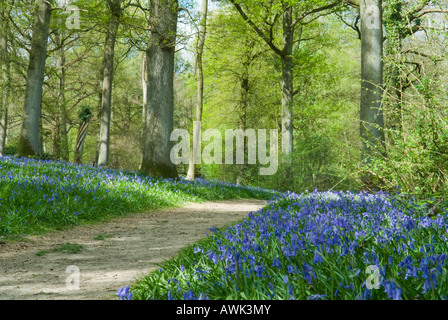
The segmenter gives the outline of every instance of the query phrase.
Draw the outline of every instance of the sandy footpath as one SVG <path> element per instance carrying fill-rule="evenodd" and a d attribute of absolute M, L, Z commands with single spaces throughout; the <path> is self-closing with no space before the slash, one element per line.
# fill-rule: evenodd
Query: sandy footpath
<path fill-rule="evenodd" d="M 157 268 L 160 263 L 178 254 L 183 247 L 205 237 L 210 227 L 222 227 L 246 218 L 249 212 L 258 210 L 265 205 L 266 201 L 248 200 L 233 200 L 200 204 L 189 204 L 182 208 L 166 209 L 119 218 L 101 224 L 77 227 L 70 230 L 36 237 L 30 237 L 25 241 L 0 244 L 0 300 L 113 300 L 118 289 L 133 282 L 139 277 Z M 59 252 L 48 253 L 41 256 L 35 254 L 42 250 L 50 250 L 66 243 L 79 244 L 84 246 L 80 253 L 70 254 Z M 94 240 L 99 236 L 103 236 L 101 240 Z M 79 278 L 79 288 L 76 288 L 77 284 Z M 79 277 L 75 272 L 79 270 Z"/>

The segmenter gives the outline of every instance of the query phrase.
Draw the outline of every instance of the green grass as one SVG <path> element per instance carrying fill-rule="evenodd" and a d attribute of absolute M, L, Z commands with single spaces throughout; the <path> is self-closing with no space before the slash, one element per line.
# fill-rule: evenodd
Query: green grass
<path fill-rule="evenodd" d="M 5 157 L 0 159 L 0 240 L 6 241 L 23 238 L 23 236 L 40 234 L 56 230 L 64 230 L 76 225 L 102 222 L 118 216 L 122 216 L 132 213 L 139 213 L 169 207 L 179 207 L 188 202 L 202 202 L 240 198 L 253 199 L 271 199 L 275 192 L 256 188 L 244 187 L 213 181 L 198 180 L 193 182 L 182 179 L 177 180 L 152 178 L 139 173 L 74 165 L 63 162 L 45 161 Z"/>
<path fill-rule="evenodd" d="M 94 236 L 94 240 L 101 241 L 105 240 L 109 238 L 111 238 L 114 236 L 112 235 L 106 235 L 101 234 L 97 235 L 95 238 Z"/>
<path fill-rule="evenodd" d="M 79 244 L 65 243 L 66 244 L 59 245 L 49 250 L 41 250 L 37 252 L 36 253 L 37 256 L 42 256 L 51 253 L 58 253 L 71 254 L 75 254 L 79 253 L 84 249 L 84 245 Z"/>

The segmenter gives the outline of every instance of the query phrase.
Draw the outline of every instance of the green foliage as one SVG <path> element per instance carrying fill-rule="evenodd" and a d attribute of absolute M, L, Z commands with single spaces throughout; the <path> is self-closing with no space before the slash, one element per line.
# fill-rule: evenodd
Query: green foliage
<path fill-rule="evenodd" d="M 36 252 L 37 257 L 38 256 L 42 256 L 51 253 L 57 253 L 72 254 L 76 254 L 81 252 L 81 251 L 84 247 L 84 245 L 68 243 L 64 243 L 66 244 L 59 245 L 49 250 L 43 250 Z"/>
<path fill-rule="evenodd" d="M 346 187 L 355 188 L 353 181 L 354 177 L 349 176 L 357 162 L 359 130 L 357 124 L 360 84 L 357 79 L 360 69 L 355 57 L 359 48 L 358 39 L 346 40 L 354 36 L 345 30 L 341 31 L 341 23 L 329 16 L 324 22 L 317 21 L 302 28 L 300 37 L 304 40 L 299 42 L 294 51 L 294 65 L 295 87 L 299 88 L 294 100 L 295 151 L 293 157 L 294 179 L 282 166 L 277 174 L 271 177 L 263 177 L 259 175 L 260 165 L 246 165 L 242 168 L 238 166 L 224 165 L 202 165 L 200 171 L 204 177 L 232 182 L 238 181 L 244 184 L 264 187 L 277 190 L 293 190 L 299 192 L 303 190 L 318 188 Z M 232 8 L 223 7 L 210 16 L 205 64 L 206 96 L 203 123 L 204 130 L 210 128 L 223 128 L 280 129 L 281 103 L 281 61 L 269 49 L 266 45 Z M 259 14 L 272 15 L 276 9 L 270 6 L 268 11 Z M 253 14 L 257 7 L 246 7 Z M 347 58 L 341 60 L 341 52 Z M 281 31 L 275 29 L 275 36 Z M 332 30 L 338 30 L 338 35 Z"/>
<path fill-rule="evenodd" d="M 85 121 L 91 118 L 92 116 L 92 111 L 90 106 L 82 106 L 81 109 L 78 114 L 78 118 L 81 125 L 84 121 Z"/>
<path fill-rule="evenodd" d="M 114 236 L 110 235 L 108 235 L 100 234 L 96 236 L 95 235 L 94 240 L 101 241 L 108 239 L 108 238 L 112 238 Z"/>
<path fill-rule="evenodd" d="M 414 197 L 424 202 L 429 203 L 446 198 L 448 138 L 446 133 L 447 129 L 447 118 L 446 79 L 447 73 L 441 70 L 446 70 L 446 45 L 443 40 L 444 35 L 432 32 L 426 34 L 424 39 L 414 36 L 423 21 L 417 18 L 425 7 L 412 2 L 405 2 L 397 0 L 389 0 L 385 9 L 386 45 L 384 111 L 386 118 L 385 134 L 387 139 L 385 149 L 382 155 L 378 154 L 368 169 L 373 176 L 377 187 L 394 192 L 398 190 L 409 197 Z"/>
<path fill-rule="evenodd" d="M 412 102 L 406 104 L 405 126 L 402 130 L 386 130 L 389 134 L 391 143 L 387 145 L 387 156 L 378 158 L 374 161 L 372 169 L 382 187 L 388 190 L 398 188 L 404 193 L 416 196 L 423 199 L 440 198 L 446 197 L 448 159 L 447 111 L 446 102 L 436 82 L 428 78 L 424 78 L 415 87 L 415 96 Z"/>

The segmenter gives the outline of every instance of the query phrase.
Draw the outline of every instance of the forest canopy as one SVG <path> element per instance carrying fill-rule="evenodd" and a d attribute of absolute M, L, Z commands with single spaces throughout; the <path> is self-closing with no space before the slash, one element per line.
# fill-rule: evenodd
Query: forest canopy
<path fill-rule="evenodd" d="M 0 0 L 0 116 L 0 155 L 14 155 L 143 172 L 151 176 L 201 178 L 285 191 L 361 189 L 395 191 L 431 198 L 443 198 L 447 183 L 448 153 L 448 80 L 448 4 L 444 1 L 420 0 L 332 0 L 230 0 L 208 1 L 144 0 L 49 0 Z M 215 129 L 224 136 L 226 130 L 278 131 L 279 169 L 274 175 L 259 175 L 262 163 L 249 163 L 250 142 L 243 139 L 245 150 L 244 161 L 234 164 L 219 163 L 199 164 L 171 163 L 170 153 L 176 142 L 169 139 L 175 129 L 185 130 L 191 138 L 191 157 L 207 148 L 207 142 L 196 148 L 200 133 Z M 274 136 L 268 135 L 267 148 L 274 142 Z"/>

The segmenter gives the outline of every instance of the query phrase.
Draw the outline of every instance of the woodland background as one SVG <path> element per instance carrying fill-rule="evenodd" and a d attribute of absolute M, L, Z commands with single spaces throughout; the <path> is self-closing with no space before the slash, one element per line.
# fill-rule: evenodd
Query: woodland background
<path fill-rule="evenodd" d="M 382 2 L 384 34 L 382 104 L 384 120 L 379 129 L 384 136 L 381 152 L 373 154 L 369 163 L 363 162 L 360 126 L 361 74 L 361 43 L 360 10 L 355 1 L 308 1 L 242 0 L 238 1 L 211 1 L 206 19 L 207 31 L 201 33 L 201 3 L 184 1 L 179 4 L 175 53 L 173 127 L 192 131 L 197 101 L 198 77 L 197 69 L 198 35 L 206 34 L 202 60 L 203 76 L 202 129 L 282 129 L 282 59 L 274 49 L 284 42 L 286 12 L 300 18 L 292 32 L 292 49 L 291 54 L 293 85 L 292 115 L 293 149 L 282 155 L 284 165 L 275 176 L 258 176 L 259 165 L 200 165 L 195 176 L 273 189 L 300 192 L 307 190 L 376 188 L 394 190 L 434 197 L 443 197 L 446 188 L 448 152 L 448 84 L 448 33 L 447 2 L 420 0 L 405 1 L 387 0 Z M 124 0 L 92 1 L 79 0 L 68 3 L 52 1 L 43 85 L 39 135 L 40 158 L 98 165 L 100 154 L 101 118 L 104 114 L 104 84 L 106 63 L 112 59 L 113 79 L 110 94 L 110 135 L 108 139 L 109 154 L 105 166 L 137 172 L 142 167 L 142 126 L 146 104 L 147 58 L 146 52 L 153 23 L 151 9 L 155 1 Z M 38 58 L 31 56 L 36 14 L 45 1 L 19 1 L 1 0 L 2 79 L 0 149 L 2 155 L 20 155 L 20 137 L 24 119 L 24 107 L 30 61 Z M 73 15 L 73 11 L 66 11 L 68 4 L 80 8 L 80 28 L 67 28 L 66 21 Z M 83 146 L 75 152 L 79 132 L 85 119 L 88 126 Z M 271 46 L 244 17 L 242 10 L 264 35 L 270 36 Z M 187 175 L 188 167 L 181 165 L 176 168 L 180 176 Z M 112 55 L 108 50 L 112 33 L 115 40 Z M 363 184 L 362 176 L 367 172 L 371 177 L 369 184 Z"/>

